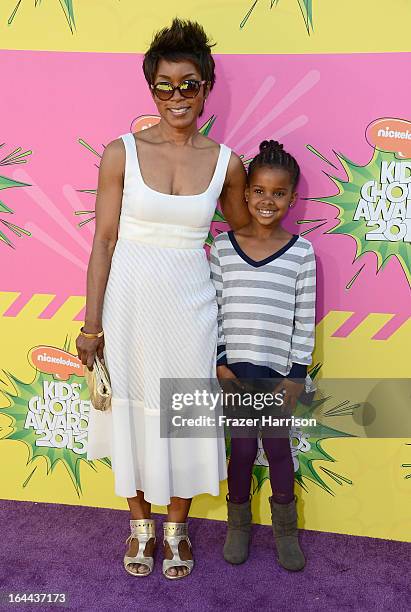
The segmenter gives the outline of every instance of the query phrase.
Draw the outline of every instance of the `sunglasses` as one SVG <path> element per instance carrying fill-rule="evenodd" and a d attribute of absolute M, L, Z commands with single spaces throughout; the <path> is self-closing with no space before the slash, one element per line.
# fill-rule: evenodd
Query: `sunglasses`
<path fill-rule="evenodd" d="M 150 87 L 153 92 L 160 100 L 165 101 L 169 100 L 173 97 L 175 90 L 178 90 L 181 95 L 185 98 L 195 98 L 198 94 L 202 85 L 204 85 L 208 82 L 204 80 L 201 81 L 188 79 L 181 82 L 179 85 L 174 87 L 170 82 L 160 82 L 154 85 L 150 85 Z"/>

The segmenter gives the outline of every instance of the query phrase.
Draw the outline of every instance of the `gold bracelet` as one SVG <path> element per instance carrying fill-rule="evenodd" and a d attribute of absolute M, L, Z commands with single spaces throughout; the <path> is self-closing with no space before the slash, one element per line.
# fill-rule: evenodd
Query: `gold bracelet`
<path fill-rule="evenodd" d="M 104 331 L 103 330 L 98 333 L 87 333 L 83 331 L 83 330 L 84 325 L 80 330 L 80 333 L 87 338 L 99 338 L 103 336 L 104 335 Z"/>

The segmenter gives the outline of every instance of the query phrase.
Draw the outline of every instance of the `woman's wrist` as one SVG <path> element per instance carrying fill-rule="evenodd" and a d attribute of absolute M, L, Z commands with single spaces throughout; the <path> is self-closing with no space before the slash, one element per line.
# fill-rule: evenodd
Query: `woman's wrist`
<path fill-rule="evenodd" d="M 80 334 L 88 338 L 99 338 L 103 336 L 105 334 L 101 326 L 100 329 L 91 329 L 85 326 L 85 325 L 80 328 Z"/>
<path fill-rule="evenodd" d="M 95 322 L 85 321 L 82 329 L 87 333 L 96 333 L 100 332 L 103 328 L 102 322 Z"/>

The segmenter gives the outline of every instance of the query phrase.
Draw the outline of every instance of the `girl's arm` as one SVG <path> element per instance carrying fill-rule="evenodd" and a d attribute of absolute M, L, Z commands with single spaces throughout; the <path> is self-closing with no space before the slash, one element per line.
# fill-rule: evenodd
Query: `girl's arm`
<path fill-rule="evenodd" d="M 240 158 L 232 151 L 230 160 L 228 165 L 225 183 L 220 198 L 220 202 L 222 211 L 226 220 L 232 229 L 236 230 L 248 224 L 250 220 L 250 215 L 245 200 L 246 174 L 244 166 Z"/>
<path fill-rule="evenodd" d="M 291 359 L 293 364 L 288 377 L 301 379 L 306 377 L 307 367 L 311 364 L 314 347 L 315 333 L 316 282 L 316 267 L 315 256 L 313 248 L 310 244 L 307 250 L 304 260 L 297 277 L 296 288 L 296 300 L 294 326 L 291 347 Z"/>
<path fill-rule="evenodd" d="M 227 365 L 225 340 L 223 328 L 222 307 L 222 294 L 223 282 L 218 250 L 214 241 L 210 250 L 210 262 L 211 278 L 216 290 L 218 310 L 217 318 L 218 326 L 217 353 L 217 366 Z"/>

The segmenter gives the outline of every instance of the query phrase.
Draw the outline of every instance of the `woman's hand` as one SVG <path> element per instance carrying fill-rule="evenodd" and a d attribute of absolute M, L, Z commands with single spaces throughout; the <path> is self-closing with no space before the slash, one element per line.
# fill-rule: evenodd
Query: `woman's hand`
<path fill-rule="evenodd" d="M 104 344 L 104 335 L 100 338 L 87 338 L 81 334 L 79 334 L 76 340 L 76 345 L 78 357 L 84 366 L 87 366 L 90 371 L 93 369 L 94 358 L 96 354 L 100 359 L 104 361 L 104 356 L 103 352 Z"/>
<path fill-rule="evenodd" d="M 304 382 L 301 383 L 294 379 L 284 378 L 276 387 L 274 393 L 283 393 L 284 402 L 282 408 L 283 410 L 289 407 L 292 411 L 296 408 L 297 402 L 301 394 L 304 389 Z"/>

